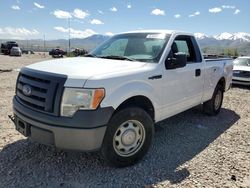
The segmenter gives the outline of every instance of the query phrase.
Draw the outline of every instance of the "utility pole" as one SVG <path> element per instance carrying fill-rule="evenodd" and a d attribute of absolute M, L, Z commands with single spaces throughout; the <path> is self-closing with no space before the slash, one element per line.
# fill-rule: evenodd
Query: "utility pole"
<path fill-rule="evenodd" d="M 71 18 L 68 18 L 68 22 L 69 36 L 69 40 L 68 43 L 69 41 L 68 45 L 69 51 L 70 53 L 71 45 L 71 40 L 70 42 L 71 32 L 70 19 Z"/>
<path fill-rule="evenodd" d="M 26 50 L 28 50 L 28 38 L 26 41 Z"/>
<path fill-rule="evenodd" d="M 45 46 L 45 33 L 44 36 L 44 58 L 45 56 L 45 49 L 46 51 Z"/>

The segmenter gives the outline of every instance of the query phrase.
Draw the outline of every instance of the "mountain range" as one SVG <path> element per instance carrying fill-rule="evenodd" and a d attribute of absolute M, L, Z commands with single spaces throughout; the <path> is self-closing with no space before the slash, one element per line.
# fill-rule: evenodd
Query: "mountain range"
<path fill-rule="evenodd" d="M 206 35 L 203 33 L 196 33 L 194 34 L 198 41 L 200 45 L 203 49 L 206 49 L 206 53 L 210 53 L 214 54 L 223 53 L 223 50 L 228 49 L 237 49 L 240 55 L 250 55 L 250 34 L 241 32 L 233 33 L 224 32 L 217 35 L 211 36 Z"/>
<path fill-rule="evenodd" d="M 248 33 L 241 32 L 233 33 L 223 32 L 223 33 L 216 35 L 212 36 L 208 36 L 203 33 L 196 33 L 194 34 L 197 39 L 199 40 L 210 39 L 214 39 L 220 41 L 226 40 L 235 41 L 246 42 L 250 42 L 250 34 Z"/>
<path fill-rule="evenodd" d="M 198 41 L 201 47 L 205 53 L 217 54 L 222 53 L 226 49 L 236 49 L 240 55 L 250 55 L 250 34 L 241 32 L 233 33 L 224 32 L 217 35 L 209 36 L 203 33 L 196 33 L 194 34 Z M 71 48 L 83 48 L 89 51 L 91 50 L 101 43 L 110 38 L 110 36 L 104 35 L 93 35 L 84 39 L 75 38 L 71 39 Z M 31 49 L 37 51 L 44 50 L 44 40 L 16 40 L 22 48 Z M 57 40 L 50 40 L 45 42 L 46 47 L 46 51 L 47 51 L 53 48 L 57 48 L 68 49 L 68 39 L 59 39 Z M 1 40 L 0 38 L 0 43 L 8 40 Z"/>

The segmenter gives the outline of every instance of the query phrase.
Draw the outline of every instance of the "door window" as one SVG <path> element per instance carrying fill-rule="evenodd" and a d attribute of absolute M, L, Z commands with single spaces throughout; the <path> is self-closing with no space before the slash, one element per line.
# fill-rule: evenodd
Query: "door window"
<path fill-rule="evenodd" d="M 177 46 L 178 52 L 181 52 L 186 54 L 188 59 L 190 56 L 190 54 L 188 46 L 186 41 L 180 40 L 176 40 L 175 42 Z"/>
<path fill-rule="evenodd" d="M 198 46 L 196 42 L 194 44 L 194 42 L 190 36 L 178 36 L 174 41 L 171 48 L 171 53 L 185 53 L 187 56 L 187 63 L 192 63 L 201 62 L 201 58 Z"/>

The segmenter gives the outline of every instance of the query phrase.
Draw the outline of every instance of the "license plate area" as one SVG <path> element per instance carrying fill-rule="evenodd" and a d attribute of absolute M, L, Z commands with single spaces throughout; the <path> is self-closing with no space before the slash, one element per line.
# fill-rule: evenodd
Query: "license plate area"
<path fill-rule="evenodd" d="M 26 137 L 30 136 L 30 127 L 27 123 L 16 117 L 16 121 L 15 126 L 16 124 L 16 130 L 22 134 Z"/>

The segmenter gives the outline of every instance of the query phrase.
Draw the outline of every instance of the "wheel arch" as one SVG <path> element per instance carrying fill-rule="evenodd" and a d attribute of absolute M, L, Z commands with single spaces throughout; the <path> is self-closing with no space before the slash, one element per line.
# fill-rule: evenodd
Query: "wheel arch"
<path fill-rule="evenodd" d="M 153 121 L 155 121 L 155 110 L 154 106 L 152 102 L 148 97 L 141 95 L 137 95 L 132 97 L 131 97 L 125 100 L 116 108 L 114 113 L 113 115 L 119 111 L 127 107 L 137 107 L 141 108 L 147 112 L 149 114 Z"/>
<path fill-rule="evenodd" d="M 225 89 L 226 85 L 226 79 L 223 77 L 221 77 L 217 84 L 217 86 L 220 85 L 223 89 L 224 92 L 226 88 Z"/>

